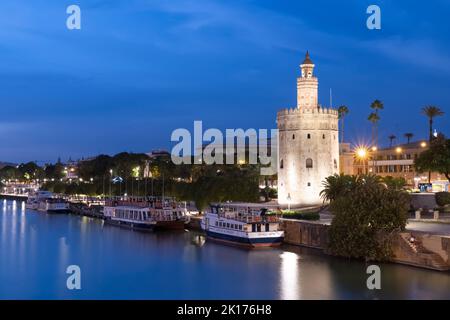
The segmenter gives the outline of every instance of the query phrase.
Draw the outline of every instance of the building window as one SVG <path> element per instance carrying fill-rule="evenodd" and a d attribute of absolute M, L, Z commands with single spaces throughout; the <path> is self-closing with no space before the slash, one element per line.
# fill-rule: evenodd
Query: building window
<path fill-rule="evenodd" d="M 281 159 L 280 164 L 280 169 L 283 169 L 283 165 L 284 167 L 283 163 L 283 159 Z"/>
<path fill-rule="evenodd" d="M 307 135 L 307 139 L 311 139 L 311 134 L 308 133 Z"/>
<path fill-rule="evenodd" d="M 334 168 L 337 169 L 337 161 L 338 160 L 334 159 Z"/>
<path fill-rule="evenodd" d="M 325 134 L 323 134 L 322 138 L 325 139 Z"/>
<path fill-rule="evenodd" d="M 311 158 L 307 158 L 309 159 L 306 159 L 306 168 L 313 168 L 313 160 Z"/>
<path fill-rule="evenodd" d="M 311 184 L 309 181 L 307 184 L 308 187 L 312 185 Z"/>
<path fill-rule="evenodd" d="M 292 137 L 293 140 L 295 140 L 295 134 L 293 134 Z"/>

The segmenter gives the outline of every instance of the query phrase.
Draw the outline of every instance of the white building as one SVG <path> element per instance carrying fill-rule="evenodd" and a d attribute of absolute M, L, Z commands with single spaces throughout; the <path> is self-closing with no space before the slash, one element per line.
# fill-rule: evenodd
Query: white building
<path fill-rule="evenodd" d="M 305 59 L 301 65 L 301 75 L 297 80 L 297 108 L 280 110 L 277 115 L 277 124 L 279 131 L 278 192 L 278 204 L 305 205 L 313 205 L 322 203 L 320 192 L 323 188 L 322 184 L 325 178 L 339 172 L 338 112 L 334 109 L 321 107 L 318 103 L 318 80 L 313 73 L 315 67 L 307 51 Z"/>

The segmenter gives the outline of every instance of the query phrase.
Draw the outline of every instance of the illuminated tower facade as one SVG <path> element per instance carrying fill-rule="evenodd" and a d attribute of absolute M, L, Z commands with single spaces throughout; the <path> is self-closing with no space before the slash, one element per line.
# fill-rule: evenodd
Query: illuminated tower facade
<path fill-rule="evenodd" d="M 338 114 L 336 109 L 322 107 L 318 103 L 318 79 L 314 75 L 314 65 L 307 51 L 304 61 L 300 66 L 302 75 L 297 79 L 297 108 L 283 109 L 277 113 L 278 141 L 279 150 L 278 155 L 278 202 L 283 205 L 290 204 L 294 206 L 315 205 L 322 203 L 320 193 L 324 179 L 329 176 L 339 172 L 339 149 L 338 126 Z"/>

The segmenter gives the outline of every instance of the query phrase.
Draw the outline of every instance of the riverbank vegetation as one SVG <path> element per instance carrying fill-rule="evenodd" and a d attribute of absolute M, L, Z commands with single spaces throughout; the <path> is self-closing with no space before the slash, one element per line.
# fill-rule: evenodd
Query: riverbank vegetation
<path fill-rule="evenodd" d="M 437 172 L 443 175 L 450 181 L 450 139 L 446 139 L 444 135 L 440 134 L 436 137 L 432 137 L 431 140 L 429 149 L 421 153 L 414 162 L 415 167 L 418 172 Z"/>
<path fill-rule="evenodd" d="M 277 212 L 273 211 L 269 212 L 270 215 L 281 215 L 282 217 L 283 218 L 288 219 L 305 220 L 312 221 L 316 221 L 320 219 L 320 213 L 319 215 L 320 208 L 316 209 L 304 210 L 282 210 Z"/>
<path fill-rule="evenodd" d="M 329 231 L 328 252 L 339 256 L 381 261 L 389 259 L 392 255 L 391 246 L 392 237 L 395 233 L 404 229 L 406 224 L 409 205 L 409 195 L 399 187 L 398 183 L 386 183 L 380 177 L 373 175 L 350 176 L 341 174 L 328 177 L 324 184 L 324 189 L 321 194 L 324 199 L 330 201 L 329 211 L 334 215 Z"/>
<path fill-rule="evenodd" d="M 89 159 L 64 164 L 59 161 L 54 164 L 47 164 L 41 167 L 32 162 L 15 166 L 4 167 L 0 171 L 0 180 L 39 181 L 43 189 L 58 193 L 71 195 L 80 194 L 92 196 L 109 195 L 116 196 L 126 194 L 136 196 L 170 196 L 182 201 L 195 201 L 198 209 L 202 210 L 206 208 L 210 202 L 240 201 L 251 202 L 257 202 L 262 198 L 269 200 L 277 194 L 266 182 L 265 188 L 260 189 L 260 167 L 255 165 L 242 164 L 230 165 L 208 165 L 204 164 L 186 165 L 176 165 L 171 161 L 170 154 L 163 153 L 155 157 L 150 157 L 145 154 L 128 153 L 124 152 L 114 156 L 102 155 Z"/>

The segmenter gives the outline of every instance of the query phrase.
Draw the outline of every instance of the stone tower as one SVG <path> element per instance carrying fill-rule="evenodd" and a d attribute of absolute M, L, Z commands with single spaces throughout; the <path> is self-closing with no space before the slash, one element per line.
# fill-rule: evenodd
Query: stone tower
<path fill-rule="evenodd" d="M 280 110 L 277 115 L 277 126 L 279 131 L 278 142 L 279 149 L 278 154 L 278 204 L 305 205 L 314 205 L 322 203 L 320 193 L 324 179 L 329 176 L 339 172 L 339 150 L 338 127 L 338 114 L 336 109 L 322 107 L 318 103 L 318 80 L 314 75 L 314 65 L 308 52 L 301 66 L 301 75 L 297 81 L 297 108 Z"/>

